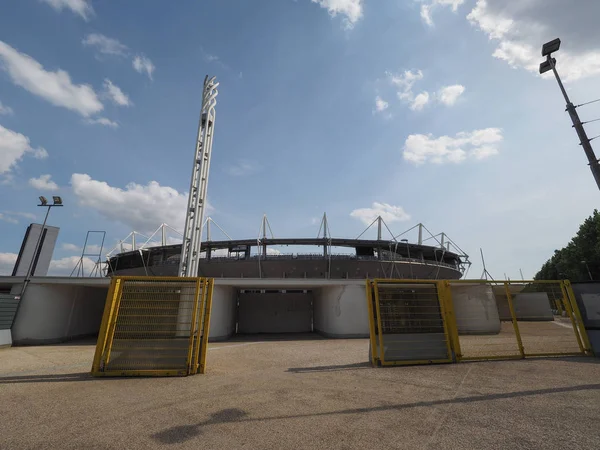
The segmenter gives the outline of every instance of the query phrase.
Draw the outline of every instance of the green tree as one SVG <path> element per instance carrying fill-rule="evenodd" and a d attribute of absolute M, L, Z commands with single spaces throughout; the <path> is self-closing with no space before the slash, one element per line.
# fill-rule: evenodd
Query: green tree
<path fill-rule="evenodd" d="M 555 250 L 554 255 L 547 261 L 546 261 L 533 279 L 539 280 L 560 279 L 568 279 L 572 281 L 581 281 L 590 279 L 590 272 L 593 279 L 600 279 L 600 214 L 598 210 L 594 210 L 593 214 L 589 217 L 581 224 L 578 232 L 566 246 L 559 250 Z"/>

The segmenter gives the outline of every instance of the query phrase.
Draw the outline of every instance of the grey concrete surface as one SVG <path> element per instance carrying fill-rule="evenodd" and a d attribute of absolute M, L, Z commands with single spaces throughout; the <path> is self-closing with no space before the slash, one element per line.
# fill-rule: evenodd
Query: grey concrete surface
<path fill-rule="evenodd" d="M 360 449 L 391 448 L 424 449 L 586 449 L 600 448 L 600 360 L 591 358 L 537 359 L 518 361 L 486 362 L 372 369 L 367 363 L 368 340 L 329 340 L 300 336 L 293 340 L 272 336 L 262 341 L 246 341 L 242 338 L 209 345 L 208 374 L 184 378 L 152 379 L 93 379 L 88 375 L 94 348 L 89 342 L 42 347 L 16 347 L 0 350 L 0 449 L 150 449 L 154 448 L 235 449 Z"/>

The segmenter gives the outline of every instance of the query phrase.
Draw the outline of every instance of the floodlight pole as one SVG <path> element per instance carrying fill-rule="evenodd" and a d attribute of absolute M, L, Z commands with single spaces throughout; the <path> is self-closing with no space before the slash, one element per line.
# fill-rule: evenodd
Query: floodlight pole
<path fill-rule="evenodd" d="M 589 163 L 593 175 L 599 190 L 600 190 L 600 165 L 591 145 L 590 141 L 587 135 L 576 110 L 576 108 L 570 100 L 565 89 L 557 71 L 553 60 L 550 53 L 547 56 L 547 61 L 551 67 L 566 102 L 566 109 L 570 117 L 580 140 L 580 144 L 583 148 Z"/>

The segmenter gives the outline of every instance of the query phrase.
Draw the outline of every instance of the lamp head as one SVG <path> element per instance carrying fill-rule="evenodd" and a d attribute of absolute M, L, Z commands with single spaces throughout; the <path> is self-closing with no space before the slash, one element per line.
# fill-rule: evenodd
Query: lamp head
<path fill-rule="evenodd" d="M 551 58 L 552 62 L 552 64 L 547 60 L 541 63 L 539 67 L 539 73 L 542 74 L 552 69 L 552 67 L 553 64 L 555 67 L 556 65 L 556 60 L 555 58 Z"/>
<path fill-rule="evenodd" d="M 42 206 L 47 206 L 47 200 L 44 196 L 40 196 L 39 199 L 41 204 L 39 205 Z"/>
<path fill-rule="evenodd" d="M 55 206 L 62 206 L 62 198 L 59 196 L 53 196 L 53 201 Z"/>
<path fill-rule="evenodd" d="M 558 38 L 555 39 L 544 44 L 542 48 L 542 56 L 546 56 L 559 50 L 561 43 L 560 39 Z"/>

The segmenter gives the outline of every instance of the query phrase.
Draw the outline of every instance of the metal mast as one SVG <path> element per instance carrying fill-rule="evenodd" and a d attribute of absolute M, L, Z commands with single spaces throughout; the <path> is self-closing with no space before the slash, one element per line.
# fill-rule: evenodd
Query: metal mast
<path fill-rule="evenodd" d="M 204 82 L 201 111 L 197 136 L 193 167 L 189 193 L 179 271 L 179 276 L 197 277 L 201 246 L 201 234 L 206 203 L 208 180 L 214 130 L 216 97 L 218 94 L 216 77 L 210 78 L 206 76 Z"/>

